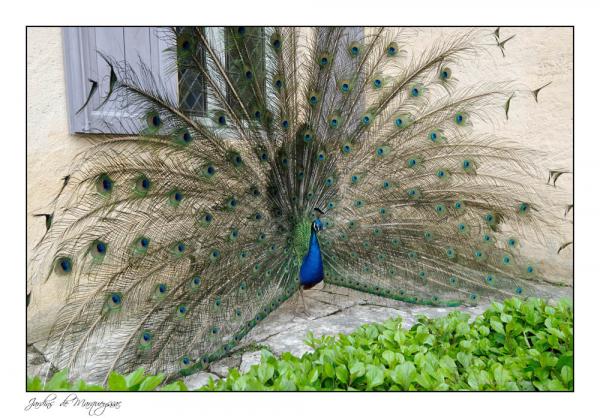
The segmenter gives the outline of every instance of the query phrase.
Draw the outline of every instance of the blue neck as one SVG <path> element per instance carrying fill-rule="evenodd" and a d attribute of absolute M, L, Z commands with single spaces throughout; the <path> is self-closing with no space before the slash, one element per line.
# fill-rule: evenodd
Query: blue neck
<path fill-rule="evenodd" d="M 307 253 L 304 257 L 300 270 L 300 284 L 304 286 L 313 286 L 323 280 L 324 275 L 322 257 L 316 231 L 312 230 L 310 238 L 309 248 Z"/>

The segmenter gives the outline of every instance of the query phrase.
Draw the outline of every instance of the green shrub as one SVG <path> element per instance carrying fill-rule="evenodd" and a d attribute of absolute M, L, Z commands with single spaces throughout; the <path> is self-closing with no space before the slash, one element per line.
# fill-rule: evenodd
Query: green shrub
<path fill-rule="evenodd" d="M 494 303 L 470 325 L 468 314 L 456 311 L 443 318 L 431 319 L 423 317 L 408 331 L 401 327 L 401 319 L 389 320 L 381 324 L 364 325 L 350 335 L 328 336 L 317 338 L 310 336 L 306 343 L 315 350 L 299 358 L 285 352 L 279 359 L 264 350 L 260 365 L 254 365 L 245 375 L 231 369 L 228 378 L 207 384 L 201 390 L 421 390 L 573 390 L 573 317 L 571 305 L 563 301 L 554 307 L 539 299 L 520 300 L 511 298 L 502 304 Z"/>
<path fill-rule="evenodd" d="M 199 390 L 217 391 L 232 390 L 411 390 L 425 391 L 440 390 L 573 390 L 573 313 L 571 305 L 564 301 L 552 306 L 539 299 L 509 299 L 500 304 L 495 302 L 480 316 L 470 324 L 468 314 L 456 311 L 443 318 L 431 319 L 421 316 L 410 330 L 402 329 L 401 318 L 388 320 L 381 324 L 367 324 L 348 335 L 313 337 L 310 333 L 306 342 L 314 351 L 299 358 L 285 352 L 279 359 L 263 349 L 260 364 L 252 366 L 247 373 L 241 373 L 236 369 L 230 369 L 228 377 L 217 381 L 212 380 Z M 43 388 L 39 378 L 28 379 L 28 390 L 155 390 L 162 382 L 165 376 L 145 376 L 141 368 L 126 376 L 112 372 L 106 389 L 79 381 L 72 384 L 67 381 L 66 371 L 58 372 Z M 159 388 L 163 390 L 188 390 L 181 380 Z"/>
<path fill-rule="evenodd" d="M 66 368 L 53 375 L 51 379 L 44 385 L 41 378 L 38 376 L 27 379 L 27 390 L 32 391 L 151 391 L 157 389 L 171 391 L 187 391 L 188 389 L 183 381 L 179 380 L 170 384 L 159 387 L 163 382 L 165 378 L 165 374 L 151 375 L 145 375 L 143 367 L 125 376 L 115 372 L 110 373 L 106 386 L 87 384 L 83 380 L 79 380 L 72 382 L 68 380 L 68 372 Z"/>

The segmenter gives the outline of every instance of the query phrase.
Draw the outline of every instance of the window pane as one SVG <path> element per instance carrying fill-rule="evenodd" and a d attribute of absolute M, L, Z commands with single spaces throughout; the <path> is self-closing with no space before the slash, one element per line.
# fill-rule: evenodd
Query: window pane
<path fill-rule="evenodd" d="M 260 27 L 227 27 L 225 30 L 225 42 L 228 74 L 230 75 L 243 103 L 253 105 L 260 105 L 262 101 L 260 98 L 265 98 L 265 61 L 264 28 Z M 228 99 L 231 106 L 235 109 L 239 110 L 239 105 L 233 97 L 232 92 L 228 88 Z M 252 79 L 250 82 L 248 76 L 250 70 Z"/>
<path fill-rule="evenodd" d="M 198 43 L 194 55 L 183 57 L 178 55 L 178 76 L 179 104 L 182 110 L 190 115 L 199 116 L 204 116 L 206 112 L 206 83 L 202 74 L 198 69 L 198 65 L 206 66 L 206 61 L 205 52 Z M 195 30 L 195 28 L 187 27 L 178 27 L 177 32 L 178 36 Z"/>

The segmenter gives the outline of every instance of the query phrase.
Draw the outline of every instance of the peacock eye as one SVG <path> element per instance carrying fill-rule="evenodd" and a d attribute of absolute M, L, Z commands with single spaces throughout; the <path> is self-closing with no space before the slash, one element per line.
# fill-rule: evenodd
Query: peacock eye
<path fill-rule="evenodd" d="M 287 129 L 289 125 L 289 122 L 287 120 L 283 120 L 282 123 L 282 127 L 285 129 Z"/>
<path fill-rule="evenodd" d="M 98 243 L 96 246 L 97 251 L 100 253 L 104 253 L 106 249 L 106 245 L 103 243 Z"/>
<path fill-rule="evenodd" d="M 108 196 L 112 191 L 114 183 L 112 179 L 106 174 L 102 174 L 98 179 L 96 185 L 97 190 L 101 195 Z"/>

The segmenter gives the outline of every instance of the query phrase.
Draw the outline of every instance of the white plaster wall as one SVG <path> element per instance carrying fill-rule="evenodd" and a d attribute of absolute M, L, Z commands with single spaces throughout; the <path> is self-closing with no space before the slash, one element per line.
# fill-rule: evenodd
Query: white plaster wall
<path fill-rule="evenodd" d="M 516 34 L 515 38 L 506 44 L 507 57 L 503 59 L 498 48 L 489 47 L 489 53 L 464 63 L 462 67 L 456 68 L 454 74 L 462 82 L 470 84 L 486 80 L 514 80 L 526 87 L 535 88 L 549 81 L 553 83 L 540 94 L 540 103 L 536 105 L 530 97 L 518 97 L 512 102 L 509 121 L 499 120 L 494 129 L 507 137 L 540 151 L 538 163 L 547 168 L 564 168 L 572 170 L 572 81 L 573 73 L 572 28 L 502 28 L 501 38 Z M 29 28 L 27 50 L 27 109 L 28 113 L 27 130 L 27 214 L 28 218 L 27 237 L 28 259 L 30 250 L 45 232 L 44 218 L 32 217 L 36 213 L 43 213 L 60 189 L 62 182 L 74 157 L 89 145 L 83 137 L 68 134 L 65 81 L 63 65 L 62 32 L 60 28 Z M 567 283 L 572 281 L 572 250 L 568 249 L 558 256 L 555 249 L 572 235 L 572 225 L 566 220 L 544 248 L 530 249 L 531 255 L 540 258 L 549 265 L 554 279 Z M 543 192 L 555 203 L 557 216 L 562 216 L 563 206 L 572 202 L 572 177 L 565 176 L 559 180 L 557 188 L 542 188 Z M 425 28 L 421 30 L 414 48 L 419 49 L 430 44 L 433 39 L 458 29 Z M 59 295 L 47 294 L 49 299 Z"/>
<path fill-rule="evenodd" d="M 44 218 L 32 217 L 36 213 L 43 213 L 60 189 L 63 177 L 68 173 L 69 166 L 76 155 L 87 147 L 86 139 L 73 135 L 69 135 L 67 117 L 67 106 L 63 58 L 62 35 L 60 28 L 27 28 L 27 35 L 27 200 L 27 238 L 28 260 L 30 250 L 44 234 L 45 228 Z"/>

